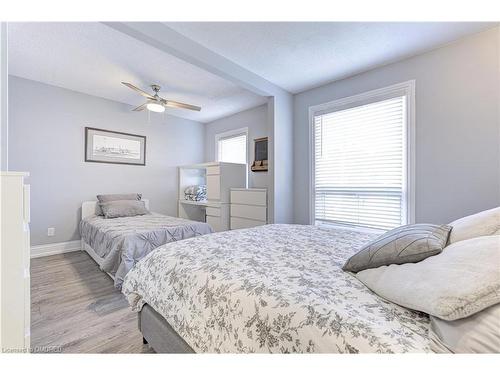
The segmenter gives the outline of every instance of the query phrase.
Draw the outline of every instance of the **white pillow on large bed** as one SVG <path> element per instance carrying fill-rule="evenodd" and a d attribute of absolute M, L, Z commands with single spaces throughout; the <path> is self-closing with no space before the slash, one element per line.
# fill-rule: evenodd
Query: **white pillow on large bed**
<path fill-rule="evenodd" d="M 460 241 L 476 237 L 500 234 L 500 207 L 491 209 L 458 219 L 449 224 L 452 228 L 449 238 L 449 243 L 451 244 Z"/>
<path fill-rule="evenodd" d="M 465 318 L 495 304 L 500 303 L 500 235 L 494 236 L 485 236 L 457 242 L 444 248 L 439 255 L 431 256 L 420 262 L 398 265 L 394 264 L 373 269 L 369 269 L 358 272 L 355 276 L 369 288 L 384 299 L 407 308 L 424 312 L 448 321 Z"/>
<path fill-rule="evenodd" d="M 431 341 L 431 348 L 434 352 L 443 353 L 500 353 L 500 304 L 497 304 L 469 317 L 453 321 L 446 321 L 432 316 L 429 332 L 429 337 Z"/>

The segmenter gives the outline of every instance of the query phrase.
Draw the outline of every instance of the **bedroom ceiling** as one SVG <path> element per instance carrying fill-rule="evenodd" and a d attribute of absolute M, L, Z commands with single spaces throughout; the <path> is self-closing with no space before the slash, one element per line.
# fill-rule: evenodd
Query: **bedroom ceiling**
<path fill-rule="evenodd" d="M 249 23 L 183 22 L 181 23 L 164 23 L 169 27 L 275 84 L 291 92 L 295 93 L 355 74 L 432 49 L 470 34 L 498 25 L 494 23 L 365 23 L 313 23 L 309 22 L 299 23 L 280 22 L 276 23 Z"/>
<path fill-rule="evenodd" d="M 162 86 L 161 97 L 201 106 L 202 112 L 196 112 L 169 108 L 166 113 L 202 122 L 209 122 L 264 103 L 267 99 L 238 86 L 232 82 L 198 67 L 101 23 L 9 23 L 9 74 L 137 106 L 143 103 L 143 98 L 124 86 L 120 82 L 129 82 L 147 91 L 153 82 Z M 355 74 L 432 49 L 465 36 L 498 25 L 494 23 L 272 23 L 230 23 L 199 22 L 195 23 L 163 23 L 168 27 L 280 87 L 295 93 Z"/>
<path fill-rule="evenodd" d="M 144 103 L 144 98 L 120 83 L 124 81 L 129 82 L 149 92 L 149 84 L 156 83 L 162 86 L 160 96 L 174 100 L 202 106 L 201 112 L 167 108 L 166 113 L 202 122 L 208 122 L 265 103 L 267 99 L 239 87 L 231 82 L 137 40 L 100 23 L 9 23 L 9 74 L 136 106 Z"/>

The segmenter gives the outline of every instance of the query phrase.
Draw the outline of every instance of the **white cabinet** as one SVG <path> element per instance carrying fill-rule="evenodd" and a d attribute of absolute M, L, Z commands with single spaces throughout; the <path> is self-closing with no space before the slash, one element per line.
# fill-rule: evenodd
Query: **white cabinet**
<path fill-rule="evenodd" d="M 224 203 L 220 203 L 208 202 L 209 206 L 206 206 L 205 210 L 206 214 L 206 222 L 217 232 L 222 231 L 229 230 L 229 204 Z"/>
<path fill-rule="evenodd" d="M 215 232 L 223 231 L 224 230 L 222 225 L 220 216 L 214 216 L 206 215 L 206 223 L 210 225 Z"/>
<path fill-rule="evenodd" d="M 1 259 L 0 263 L 1 313 L 0 321 L 1 347 L 5 350 L 28 350 L 30 346 L 30 247 L 29 224 L 30 219 L 29 198 L 29 185 L 24 185 L 24 179 L 29 174 L 21 172 L 1 172 Z"/>
<path fill-rule="evenodd" d="M 229 230 L 230 226 L 229 214 L 230 192 L 231 188 L 246 188 L 247 169 L 245 164 L 226 163 L 222 162 L 215 163 L 206 163 L 179 167 L 179 199 L 178 216 L 191 220 L 202 221 L 206 221 L 216 231 L 220 231 Z M 187 186 L 206 184 L 207 190 L 207 200 L 200 202 L 186 201 L 184 195 L 184 190 Z"/>
<path fill-rule="evenodd" d="M 220 202 L 222 204 L 226 204 L 230 203 L 230 188 L 246 188 L 246 164 L 225 163 L 221 162 L 220 163 L 210 164 L 206 169 L 207 193 L 207 200 L 210 201 L 212 200 Z"/>
<path fill-rule="evenodd" d="M 206 186 L 207 184 L 207 200 L 215 200 L 219 201 L 221 198 L 221 192 L 220 175 L 207 175 L 206 179 L 207 181 Z"/>
<path fill-rule="evenodd" d="M 230 229 L 239 229 L 252 227 L 267 224 L 267 189 L 243 189 L 233 188 L 230 192 L 231 201 L 230 208 Z"/>

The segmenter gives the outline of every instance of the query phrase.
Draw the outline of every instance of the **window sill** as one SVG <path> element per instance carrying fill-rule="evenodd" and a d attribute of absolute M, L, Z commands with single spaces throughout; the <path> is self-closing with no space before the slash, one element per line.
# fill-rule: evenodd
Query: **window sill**
<path fill-rule="evenodd" d="M 353 231 L 357 231 L 363 233 L 367 233 L 382 234 L 386 232 L 385 230 L 379 229 L 369 228 L 360 226 L 350 225 L 346 225 L 316 221 L 314 224 L 315 226 L 333 229 L 349 230 Z"/>

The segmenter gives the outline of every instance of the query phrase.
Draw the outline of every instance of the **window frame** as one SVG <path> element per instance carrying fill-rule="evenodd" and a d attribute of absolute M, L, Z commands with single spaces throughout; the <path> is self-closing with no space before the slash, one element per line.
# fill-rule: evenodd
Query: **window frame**
<path fill-rule="evenodd" d="M 245 142 L 246 150 L 245 152 L 246 156 L 246 164 L 248 170 L 249 158 L 249 149 L 248 145 L 249 141 L 248 126 L 243 128 L 235 129 L 215 134 L 215 151 L 214 149 L 215 157 L 215 161 L 219 163 L 219 148 L 218 144 L 220 140 L 231 138 L 243 135 L 247 136 L 246 137 L 246 144 Z"/>
<path fill-rule="evenodd" d="M 322 104 L 309 107 L 309 223 L 316 226 L 315 211 L 315 137 L 314 117 L 323 114 L 351 108 L 393 98 L 399 96 L 406 96 L 406 125 L 403 130 L 404 143 L 403 172 L 403 224 L 411 224 L 415 222 L 415 112 L 415 79 L 404 82 L 335 100 Z M 324 225 L 356 229 L 364 232 L 367 228 L 356 225 L 330 224 L 325 223 Z"/>

